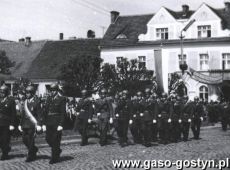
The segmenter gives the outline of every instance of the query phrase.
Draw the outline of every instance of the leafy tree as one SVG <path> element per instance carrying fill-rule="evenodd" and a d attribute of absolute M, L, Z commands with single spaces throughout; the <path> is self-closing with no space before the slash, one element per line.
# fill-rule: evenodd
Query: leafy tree
<path fill-rule="evenodd" d="M 10 60 L 6 54 L 6 52 L 4 51 L 0 51 L 0 73 L 5 74 L 10 74 L 10 68 L 14 66 L 15 64 L 15 62 L 10 61 Z"/>
<path fill-rule="evenodd" d="M 141 63 L 139 63 L 136 59 L 129 61 L 127 59 L 123 59 L 117 63 L 117 67 L 115 67 L 115 65 L 106 64 L 102 67 L 101 76 L 101 80 L 103 84 L 103 87 L 110 89 L 112 94 L 114 95 L 117 91 L 121 91 L 125 89 L 129 90 L 130 94 L 130 95 L 134 95 L 137 91 L 144 91 L 145 88 L 148 87 L 152 88 L 154 84 L 154 80 L 153 73 L 155 73 L 151 70 L 147 70 L 145 66 Z"/>
<path fill-rule="evenodd" d="M 67 96 L 79 96 L 81 90 L 85 89 L 91 94 L 98 90 L 99 87 L 101 82 L 99 77 L 100 75 L 100 66 L 102 62 L 102 59 L 96 56 L 88 56 L 83 55 L 79 56 L 75 56 L 67 63 L 61 68 L 61 73 L 60 80 L 63 80 L 64 82 L 63 90 Z"/>

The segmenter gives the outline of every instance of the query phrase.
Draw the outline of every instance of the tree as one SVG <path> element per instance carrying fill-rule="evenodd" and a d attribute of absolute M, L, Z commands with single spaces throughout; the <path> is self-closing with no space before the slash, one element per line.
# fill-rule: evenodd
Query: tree
<path fill-rule="evenodd" d="M 75 56 L 67 63 L 61 68 L 61 71 L 60 80 L 64 81 L 64 85 L 63 87 L 64 93 L 68 96 L 79 96 L 81 90 L 86 89 L 89 93 L 89 95 L 97 91 L 100 85 L 100 77 L 99 79 L 100 73 L 100 66 L 102 62 L 102 59 L 96 56 L 90 56 L 83 55 L 79 56 Z"/>
<path fill-rule="evenodd" d="M 14 66 L 15 64 L 15 62 L 10 61 L 10 60 L 6 54 L 6 52 L 4 51 L 0 51 L 0 73 L 5 74 L 11 74 L 10 72 L 10 68 Z"/>
<path fill-rule="evenodd" d="M 153 75 L 154 71 L 150 70 L 147 70 L 145 66 L 136 59 L 129 61 L 126 59 L 122 59 L 121 61 L 117 62 L 117 67 L 115 67 L 115 65 L 106 64 L 102 67 L 101 76 L 102 86 L 106 88 L 111 90 L 111 93 L 114 95 L 117 91 L 121 91 L 125 89 L 129 90 L 129 95 L 133 95 L 138 91 L 144 91 L 145 88 L 148 87 L 152 88 L 154 85 L 154 79 Z"/>
<path fill-rule="evenodd" d="M 181 97 L 187 94 L 187 89 L 185 84 L 182 79 L 180 75 L 176 73 L 172 73 L 170 78 L 169 81 L 169 93 L 174 93 Z"/>

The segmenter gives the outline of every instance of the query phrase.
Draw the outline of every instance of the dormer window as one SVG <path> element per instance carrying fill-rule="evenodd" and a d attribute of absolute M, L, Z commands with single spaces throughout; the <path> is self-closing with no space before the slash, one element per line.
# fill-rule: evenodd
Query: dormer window
<path fill-rule="evenodd" d="M 157 28 L 156 31 L 156 39 L 167 40 L 168 38 L 168 28 Z"/>
<path fill-rule="evenodd" d="M 204 25 L 202 26 L 198 26 L 198 38 L 204 38 L 211 37 L 211 25 Z"/>
<path fill-rule="evenodd" d="M 127 39 L 127 36 L 124 34 L 120 34 L 115 38 L 118 39 Z"/>

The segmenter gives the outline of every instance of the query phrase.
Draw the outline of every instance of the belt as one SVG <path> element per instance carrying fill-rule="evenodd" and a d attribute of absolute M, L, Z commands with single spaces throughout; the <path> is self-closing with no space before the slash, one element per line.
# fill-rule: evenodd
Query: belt
<path fill-rule="evenodd" d="M 58 115 L 60 113 L 48 113 L 48 116 L 54 115 Z"/>

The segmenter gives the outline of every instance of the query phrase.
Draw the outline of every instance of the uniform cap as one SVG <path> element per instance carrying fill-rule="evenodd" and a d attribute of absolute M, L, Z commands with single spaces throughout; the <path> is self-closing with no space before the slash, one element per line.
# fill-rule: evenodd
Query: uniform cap
<path fill-rule="evenodd" d="M 50 85 L 50 89 L 53 90 L 58 90 L 58 84 L 56 83 L 54 83 Z"/>
<path fill-rule="evenodd" d="M 32 85 L 30 85 L 26 87 L 26 92 L 34 92 L 35 89 L 34 88 Z"/>
<path fill-rule="evenodd" d="M 0 88 L 1 91 L 4 92 L 8 91 L 9 89 L 4 83 Z"/>

